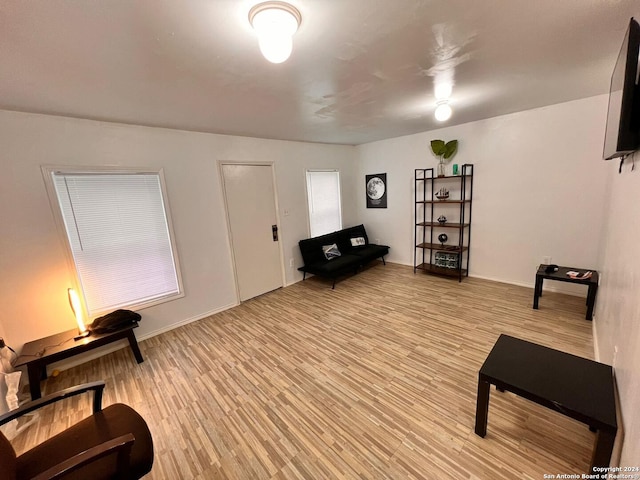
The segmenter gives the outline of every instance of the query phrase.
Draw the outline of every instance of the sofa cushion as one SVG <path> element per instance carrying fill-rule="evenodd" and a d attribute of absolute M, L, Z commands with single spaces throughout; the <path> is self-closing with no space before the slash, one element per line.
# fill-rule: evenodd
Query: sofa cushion
<path fill-rule="evenodd" d="M 370 243 L 367 235 L 366 230 L 363 224 L 354 226 L 343 229 L 340 233 L 350 238 L 353 237 L 362 237 L 365 239 L 365 243 Z"/>
<path fill-rule="evenodd" d="M 310 265 L 327 261 L 327 260 L 322 250 L 322 246 L 337 243 L 338 236 L 335 232 L 334 233 L 326 234 L 321 236 L 308 239 L 300 240 L 299 245 L 302 257 L 305 265 Z M 342 253 L 347 253 L 342 250 L 339 243 L 338 247 Z"/>
<path fill-rule="evenodd" d="M 359 249 L 363 246 L 352 246 L 351 239 L 360 237 L 364 238 L 365 245 L 369 244 L 369 240 L 365 229 L 363 224 L 351 227 L 349 227 L 337 232 L 337 243 L 340 250 L 343 254 L 348 253 L 353 253 L 353 249 Z"/>
<path fill-rule="evenodd" d="M 330 261 L 325 260 L 311 265 L 305 265 L 305 270 L 313 274 L 332 276 L 339 275 L 341 272 L 352 271 L 360 265 L 361 258 L 357 256 L 349 254 L 339 256 Z"/>
<path fill-rule="evenodd" d="M 364 260 L 372 260 L 383 256 L 388 254 L 389 248 L 388 246 L 385 246 L 373 244 L 369 244 L 362 247 L 358 247 L 352 250 L 352 254 L 360 257 Z"/>

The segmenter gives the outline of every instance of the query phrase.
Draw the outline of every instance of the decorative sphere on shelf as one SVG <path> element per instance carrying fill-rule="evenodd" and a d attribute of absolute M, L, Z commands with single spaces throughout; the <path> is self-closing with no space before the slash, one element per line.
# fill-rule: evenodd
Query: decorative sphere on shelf
<path fill-rule="evenodd" d="M 438 240 L 444 245 L 444 244 L 448 239 L 448 238 L 447 234 L 443 233 L 442 233 L 438 236 Z"/>
<path fill-rule="evenodd" d="M 447 222 L 447 220 L 446 216 L 442 215 L 436 220 L 441 224 L 443 224 Z"/>

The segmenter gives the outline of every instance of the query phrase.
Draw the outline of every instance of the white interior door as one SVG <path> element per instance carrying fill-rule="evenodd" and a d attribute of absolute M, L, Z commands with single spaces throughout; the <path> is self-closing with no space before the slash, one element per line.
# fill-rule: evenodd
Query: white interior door
<path fill-rule="evenodd" d="M 283 286 L 280 248 L 278 241 L 274 241 L 272 229 L 277 223 L 272 169 L 271 165 L 222 164 L 222 168 L 228 218 L 231 232 L 231 240 L 240 301 L 244 301 Z"/>

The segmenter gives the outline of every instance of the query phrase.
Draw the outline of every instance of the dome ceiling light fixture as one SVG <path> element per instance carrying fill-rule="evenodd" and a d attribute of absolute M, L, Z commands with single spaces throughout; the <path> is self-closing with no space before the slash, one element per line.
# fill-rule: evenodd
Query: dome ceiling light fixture
<path fill-rule="evenodd" d="M 449 82 L 438 82 L 434 87 L 434 94 L 437 101 L 442 100 L 447 100 L 451 96 L 453 85 Z"/>
<path fill-rule="evenodd" d="M 443 122 L 447 120 L 451 117 L 452 113 L 452 109 L 447 100 L 442 101 L 438 101 L 434 114 L 437 121 Z"/>
<path fill-rule="evenodd" d="M 293 44 L 292 38 L 300 26 L 301 20 L 301 14 L 296 8 L 287 3 L 279 1 L 268 1 L 255 5 L 249 12 L 249 21 L 258 36 L 260 49 L 263 55 L 271 63 L 281 63 L 287 60 L 292 52 Z"/>
<path fill-rule="evenodd" d="M 449 103 L 453 88 L 453 84 L 452 75 L 441 75 L 440 78 L 436 78 L 434 81 L 434 93 L 436 104 L 434 115 L 437 120 L 441 122 L 447 121 L 452 116 L 452 109 Z"/>

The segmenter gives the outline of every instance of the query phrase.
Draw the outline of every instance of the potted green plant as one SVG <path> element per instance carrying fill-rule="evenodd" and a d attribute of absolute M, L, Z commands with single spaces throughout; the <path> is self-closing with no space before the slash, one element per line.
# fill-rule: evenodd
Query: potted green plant
<path fill-rule="evenodd" d="M 452 140 L 446 143 L 442 140 L 431 140 L 431 148 L 433 153 L 439 160 L 437 171 L 437 176 L 441 177 L 445 176 L 445 166 L 448 161 L 454 156 L 457 151 L 458 144 L 458 140 Z"/>

